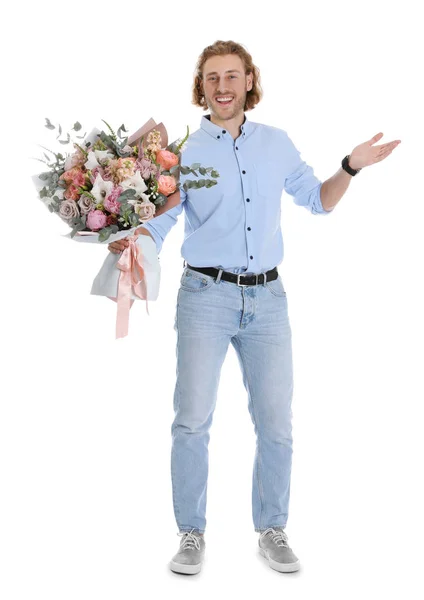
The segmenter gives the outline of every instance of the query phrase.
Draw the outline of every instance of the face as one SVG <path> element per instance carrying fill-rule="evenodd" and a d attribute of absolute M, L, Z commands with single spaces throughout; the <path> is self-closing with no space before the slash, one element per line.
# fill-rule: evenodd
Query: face
<path fill-rule="evenodd" d="M 253 74 L 245 75 L 243 63 L 240 56 L 231 54 L 222 56 L 213 56 L 206 61 L 203 68 L 203 80 L 202 85 L 206 103 L 211 113 L 219 119 L 224 120 L 231 119 L 244 110 L 247 92 L 252 89 Z M 223 103 L 216 99 L 222 97 L 231 97 L 230 102 Z"/>

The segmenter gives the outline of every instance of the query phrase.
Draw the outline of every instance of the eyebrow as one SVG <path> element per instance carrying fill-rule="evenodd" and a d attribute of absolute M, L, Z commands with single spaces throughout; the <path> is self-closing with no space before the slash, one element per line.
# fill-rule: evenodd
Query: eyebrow
<path fill-rule="evenodd" d="M 230 70 L 227 70 L 226 73 L 229 73 L 236 72 L 240 74 L 242 73 L 238 70 L 234 69 Z M 214 74 L 218 74 L 215 70 L 214 72 L 210 72 L 206 74 L 206 78 L 207 77 L 210 75 Z"/>

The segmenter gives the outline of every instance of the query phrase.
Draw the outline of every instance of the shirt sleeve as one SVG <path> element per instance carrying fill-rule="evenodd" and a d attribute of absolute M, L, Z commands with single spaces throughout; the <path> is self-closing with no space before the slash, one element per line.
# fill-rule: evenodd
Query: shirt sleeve
<path fill-rule="evenodd" d="M 285 131 L 285 151 L 283 155 L 287 162 L 289 175 L 285 178 L 284 188 L 287 193 L 293 196 L 295 204 L 304 207 L 313 214 L 329 215 L 335 208 L 326 211 L 322 205 L 320 194 L 322 183 L 315 175 L 312 167 L 301 159 L 299 150 L 295 146 Z"/>
<path fill-rule="evenodd" d="M 142 225 L 145 228 L 151 233 L 156 244 L 158 254 L 159 254 L 166 236 L 172 228 L 177 223 L 179 215 L 183 212 L 183 202 L 186 200 L 187 194 L 182 187 L 179 188 L 180 194 L 180 203 L 162 214 L 149 220 Z"/>

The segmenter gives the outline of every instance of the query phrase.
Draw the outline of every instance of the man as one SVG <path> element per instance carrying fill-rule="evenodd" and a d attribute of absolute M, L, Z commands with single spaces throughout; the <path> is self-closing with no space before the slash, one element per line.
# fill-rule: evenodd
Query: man
<path fill-rule="evenodd" d="M 321 183 L 303 160 L 285 130 L 249 121 L 244 111 L 252 110 L 262 97 L 258 71 L 244 47 L 231 41 L 217 41 L 203 51 L 198 60 L 193 88 L 193 103 L 211 112 L 201 118 L 201 127 L 189 137 L 182 162 L 186 166 L 195 162 L 214 167 L 220 174 L 217 185 L 210 188 L 190 188 L 170 198 L 165 212 L 144 224 L 139 233 L 153 236 L 159 253 L 165 237 L 185 208 L 185 238 L 181 252 L 187 262 L 181 279 L 174 327 L 177 333 L 177 378 L 174 396 L 175 418 L 172 425 L 172 445 L 171 466 L 174 512 L 182 541 L 169 566 L 174 572 L 194 574 L 200 572 L 205 550 L 204 538 L 208 465 L 208 443 L 221 369 L 230 342 L 236 350 L 248 396 L 248 405 L 256 436 L 256 448 L 252 484 L 252 515 L 260 552 L 272 568 L 282 572 L 299 570 L 299 560 L 289 546 L 285 531 L 288 515 L 292 453 L 291 405 L 293 388 L 292 345 L 286 292 L 277 268 L 283 257 L 283 243 L 280 224 L 280 202 L 283 189 L 293 196 L 295 203 L 318 215 L 330 215 L 359 170 L 386 158 L 401 140 L 374 147 L 383 134 L 379 134 L 355 148 L 332 177 Z M 125 240 L 110 245 L 111 251 L 120 252 L 125 246 Z"/>

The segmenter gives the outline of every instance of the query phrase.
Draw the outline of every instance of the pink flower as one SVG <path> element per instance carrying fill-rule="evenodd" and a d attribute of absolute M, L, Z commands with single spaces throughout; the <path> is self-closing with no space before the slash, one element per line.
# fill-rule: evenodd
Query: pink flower
<path fill-rule="evenodd" d="M 104 169 L 100 166 L 95 166 L 91 171 L 90 180 L 93 185 L 96 179 L 98 173 L 99 174 L 104 180 L 105 178 L 104 173 Z"/>
<path fill-rule="evenodd" d="M 173 153 L 169 151 L 165 150 L 160 150 L 156 155 L 156 162 L 160 164 L 165 170 L 169 170 L 173 166 L 177 165 L 179 161 L 178 156 Z"/>
<path fill-rule="evenodd" d="M 85 175 L 79 167 L 74 167 L 66 171 L 58 178 L 63 180 L 67 183 L 71 183 L 75 186 L 81 186 L 85 184 Z"/>
<path fill-rule="evenodd" d="M 176 188 L 176 179 L 172 176 L 168 176 L 160 175 L 157 180 L 158 184 L 158 191 L 163 195 L 167 196 L 175 192 Z"/>
<path fill-rule="evenodd" d="M 124 189 L 120 186 L 115 186 L 105 199 L 104 204 L 105 209 L 114 214 L 119 214 L 121 204 L 118 199 Z"/>
<path fill-rule="evenodd" d="M 67 157 L 65 161 L 65 170 L 69 170 L 74 167 L 82 167 L 86 161 L 86 158 L 83 152 L 74 143 L 75 152 Z"/>
<path fill-rule="evenodd" d="M 93 210 L 87 214 L 87 219 L 86 223 L 89 228 L 93 231 L 99 230 L 105 226 L 107 221 L 107 216 L 100 210 Z"/>
<path fill-rule="evenodd" d="M 80 194 L 77 187 L 71 183 L 67 188 L 64 193 L 64 197 L 68 200 L 78 200 L 80 196 Z"/>
<path fill-rule="evenodd" d="M 119 197 L 123 191 L 123 189 L 122 187 L 118 185 L 119 186 L 115 186 L 112 191 L 108 194 L 107 199 L 111 201 L 116 201 Z"/>
<path fill-rule="evenodd" d="M 152 175 L 155 176 L 159 174 L 160 168 L 155 165 L 148 159 L 144 158 L 136 159 L 136 170 L 140 172 L 141 177 L 145 180 L 149 179 Z"/>
<path fill-rule="evenodd" d="M 109 196 L 105 199 L 104 204 L 104 206 L 106 210 L 110 212 L 110 213 L 119 214 L 121 203 L 115 200 L 110 200 L 110 196 Z"/>

